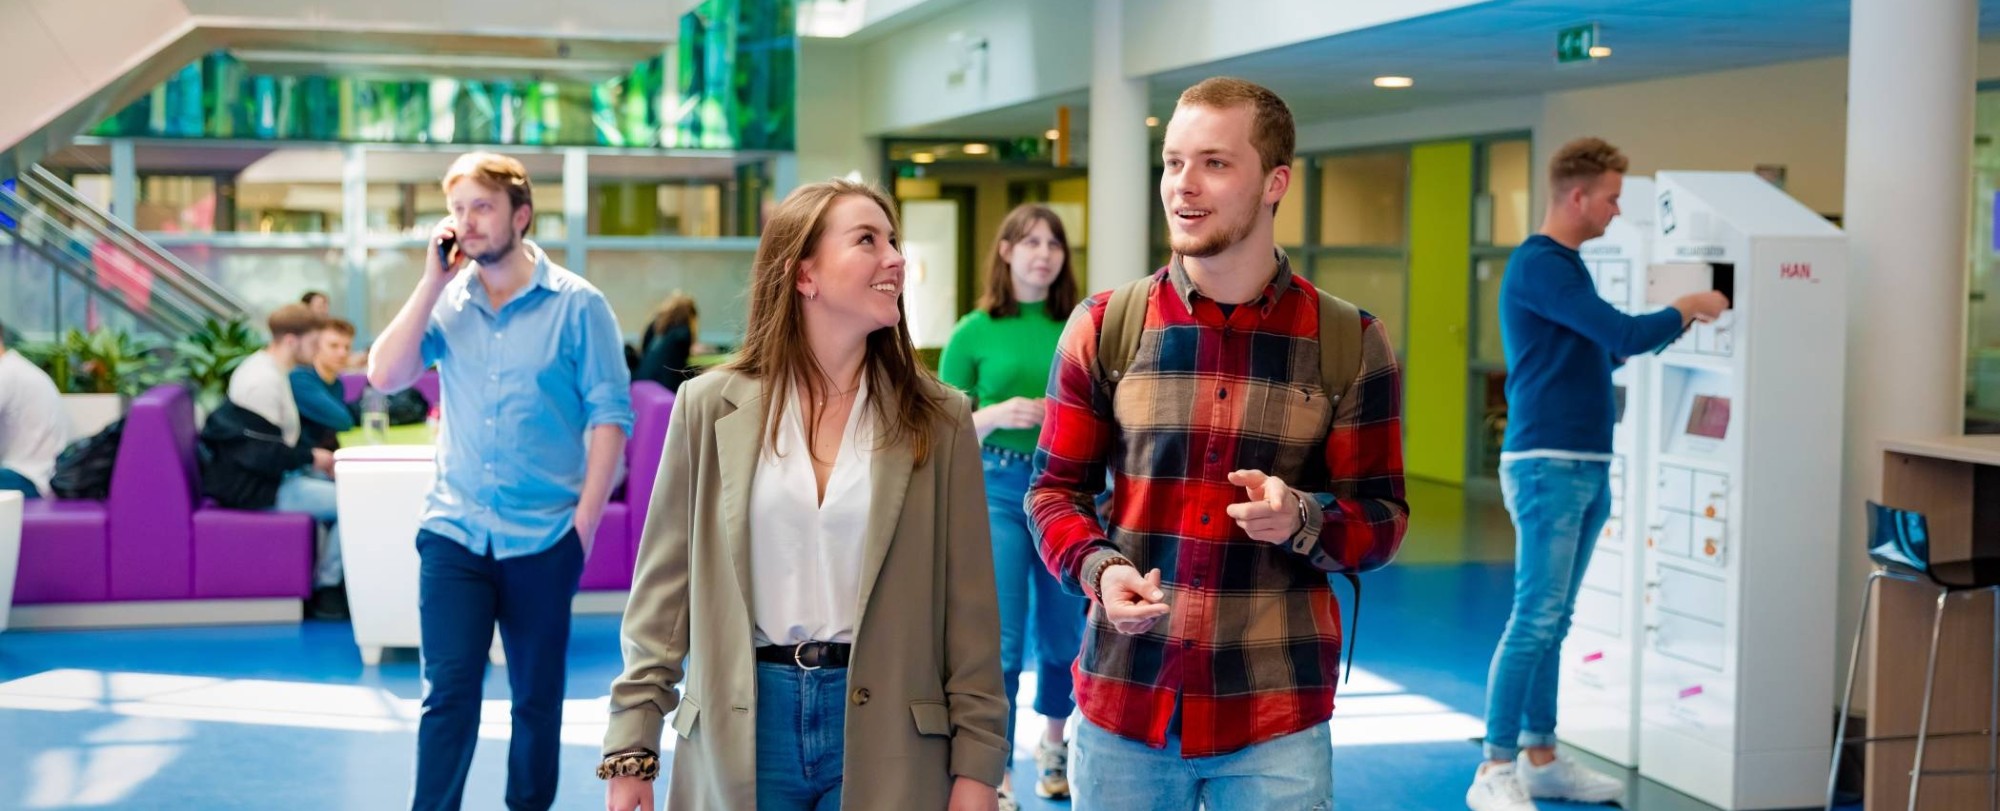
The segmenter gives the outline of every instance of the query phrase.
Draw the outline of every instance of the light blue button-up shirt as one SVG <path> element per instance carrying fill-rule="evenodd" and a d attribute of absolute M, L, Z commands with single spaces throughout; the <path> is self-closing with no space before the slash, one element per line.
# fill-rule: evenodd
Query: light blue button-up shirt
<path fill-rule="evenodd" d="M 633 419 L 621 332 L 604 295 L 581 277 L 551 262 L 538 246 L 527 245 L 537 258 L 530 283 L 496 312 L 475 271 L 463 271 L 447 285 L 429 320 L 421 345 L 424 364 L 436 363 L 441 375 L 441 422 L 437 454 L 438 476 L 422 520 L 422 528 L 464 544 L 473 554 L 505 559 L 546 551 L 571 530 L 586 472 L 585 435 L 597 425 L 618 425 L 629 435 Z"/>

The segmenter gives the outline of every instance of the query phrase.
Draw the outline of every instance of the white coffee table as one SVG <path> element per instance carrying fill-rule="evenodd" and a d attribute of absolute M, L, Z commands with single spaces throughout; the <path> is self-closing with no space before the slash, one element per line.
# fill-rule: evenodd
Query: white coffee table
<path fill-rule="evenodd" d="M 417 648 L 421 646 L 419 607 L 420 558 L 415 543 L 426 501 L 436 477 L 435 448 L 427 445 L 374 445 L 343 448 L 335 452 L 335 477 L 344 571 L 352 630 L 364 664 L 379 665 L 384 648 Z M 497 628 L 489 655 L 495 664 L 505 663 Z"/>

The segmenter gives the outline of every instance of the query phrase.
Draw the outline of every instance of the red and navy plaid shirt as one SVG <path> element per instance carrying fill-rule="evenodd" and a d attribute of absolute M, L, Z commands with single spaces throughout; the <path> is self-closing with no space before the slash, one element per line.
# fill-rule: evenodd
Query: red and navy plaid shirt
<path fill-rule="evenodd" d="M 1059 343 L 1027 506 L 1043 559 L 1069 590 L 1090 594 L 1079 582 L 1085 568 L 1111 555 L 1124 555 L 1143 573 L 1158 567 L 1170 613 L 1141 635 L 1119 634 L 1094 601 L 1074 681 L 1078 704 L 1088 721 L 1122 736 L 1162 748 L 1176 713 L 1184 758 L 1224 754 L 1325 723 L 1331 716 L 1340 655 L 1341 620 L 1326 573 L 1368 568 L 1393 558 L 1406 531 L 1399 372 L 1383 325 L 1363 312 L 1361 370 L 1344 400 L 1330 401 L 1343 387 L 1322 385 L 1318 349 L 1319 297 L 1278 252 L 1278 272 L 1259 298 L 1230 312 L 1197 292 L 1178 261 L 1154 275 L 1141 340 L 1110 396 L 1093 373 L 1108 294 L 1093 296 L 1075 311 Z M 1286 545 L 1252 540 L 1224 510 L 1249 498 L 1226 474 L 1241 469 L 1262 470 L 1318 501 L 1301 531 Z M 1108 465 L 1114 477 L 1109 537 L 1093 507 Z"/>

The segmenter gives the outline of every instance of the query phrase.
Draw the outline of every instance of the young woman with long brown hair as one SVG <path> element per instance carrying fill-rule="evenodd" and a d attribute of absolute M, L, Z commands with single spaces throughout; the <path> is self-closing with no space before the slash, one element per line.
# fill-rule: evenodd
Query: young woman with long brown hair
<path fill-rule="evenodd" d="M 1083 598 L 1066 593 L 1043 564 L 1027 523 L 1024 502 L 1043 415 L 1049 372 L 1061 333 L 1080 296 L 1062 221 L 1048 206 L 1027 204 L 1015 208 L 1003 222 L 989 258 L 987 289 L 977 309 L 960 320 L 944 350 L 940 366 L 941 379 L 975 398 L 974 426 L 979 433 L 998 589 L 1004 693 L 1011 705 L 1016 699 L 1027 641 L 1033 641 L 1037 662 L 1034 708 L 1047 722 L 1036 748 L 1038 797 L 1068 799 L 1066 724 L 1074 709 L 1070 668 L 1080 649 L 1086 604 Z M 1001 789 L 1001 811 L 1010 811 L 1014 804 L 1010 780 Z M 1011 745 L 1016 714 L 1009 712 L 1007 733 Z"/>
<path fill-rule="evenodd" d="M 830 180 L 798 189 L 777 208 L 762 238 L 753 269 L 748 335 L 735 362 L 688 381 L 675 405 L 623 625 L 625 672 L 612 683 L 612 713 L 599 775 L 609 779 L 608 809 L 651 808 L 664 717 L 671 712 L 676 735 L 668 806 L 678 811 L 768 811 L 900 808 L 993 809 L 1007 757 L 991 552 L 973 419 L 963 399 L 918 365 L 900 302 L 905 275 L 892 204 L 870 186 Z"/>

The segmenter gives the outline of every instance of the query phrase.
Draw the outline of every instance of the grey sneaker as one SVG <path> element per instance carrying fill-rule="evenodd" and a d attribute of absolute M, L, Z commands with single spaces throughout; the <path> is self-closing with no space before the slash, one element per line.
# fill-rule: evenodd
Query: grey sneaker
<path fill-rule="evenodd" d="M 1531 797 L 1586 803 L 1607 803 L 1621 798 L 1625 792 L 1623 782 L 1582 766 L 1571 758 L 1559 756 L 1545 766 L 1535 766 L 1523 752 L 1515 766 L 1523 787 Z"/>
<path fill-rule="evenodd" d="M 998 790 L 997 811 L 1019 811 L 1019 803 L 1014 799 L 1009 790 L 1003 788 Z"/>
<path fill-rule="evenodd" d="M 1538 811 L 1518 777 L 1515 764 L 1487 765 L 1481 768 L 1467 794 L 1467 806 L 1472 811 Z"/>
<path fill-rule="evenodd" d="M 1068 750 L 1067 742 L 1051 745 L 1045 740 L 1038 745 L 1036 758 L 1039 775 L 1035 789 L 1037 796 L 1046 799 L 1069 799 L 1071 791 L 1067 773 Z"/>

